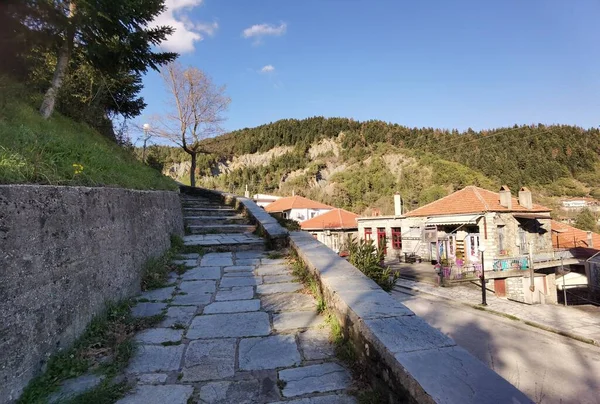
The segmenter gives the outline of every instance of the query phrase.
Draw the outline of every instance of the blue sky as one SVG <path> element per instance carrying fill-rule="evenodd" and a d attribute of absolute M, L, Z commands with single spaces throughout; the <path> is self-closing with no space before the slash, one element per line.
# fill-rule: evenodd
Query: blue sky
<path fill-rule="evenodd" d="M 482 129 L 517 124 L 542 123 L 573 124 L 588 127 L 600 125 L 600 23 L 600 2 L 596 0 L 401 1 L 397 0 L 167 0 L 169 11 L 159 18 L 180 28 L 164 47 L 181 51 L 180 61 L 185 65 L 193 65 L 207 72 L 216 84 L 225 84 L 232 100 L 225 125 L 226 130 L 250 127 L 285 118 L 301 118 L 318 115 L 347 117 L 360 120 L 379 119 L 413 127 L 469 128 Z M 165 93 L 157 73 L 145 76 L 143 95 L 148 105 L 141 119 L 164 110 Z M 247 34 L 265 34 L 245 37 L 243 31 L 254 26 Z M 264 66 L 273 66 L 273 71 L 261 72 Z"/>

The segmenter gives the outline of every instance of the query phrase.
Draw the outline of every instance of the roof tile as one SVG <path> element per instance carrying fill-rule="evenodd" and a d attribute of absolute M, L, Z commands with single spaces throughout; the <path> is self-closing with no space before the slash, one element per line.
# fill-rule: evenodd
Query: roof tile
<path fill-rule="evenodd" d="M 304 230 L 338 229 L 352 229 L 358 227 L 356 220 L 359 216 L 358 215 L 343 209 L 335 209 L 317 216 L 301 223 L 301 228 Z"/>
<path fill-rule="evenodd" d="M 268 212 L 281 212 L 286 211 L 292 209 L 334 209 L 334 207 L 315 201 L 305 198 L 301 196 L 293 196 L 291 197 L 285 197 L 281 198 L 274 202 L 266 206 L 265 209 Z"/>

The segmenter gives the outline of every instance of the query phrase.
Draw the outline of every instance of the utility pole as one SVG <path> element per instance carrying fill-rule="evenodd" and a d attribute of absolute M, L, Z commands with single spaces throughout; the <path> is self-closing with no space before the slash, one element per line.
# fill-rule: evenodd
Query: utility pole
<path fill-rule="evenodd" d="M 530 271 L 530 286 L 529 288 L 531 292 L 535 292 L 534 275 L 533 252 L 533 243 L 530 241 L 528 244 L 529 248 L 529 252 L 528 253 L 529 257 Z"/>
<path fill-rule="evenodd" d="M 146 160 L 146 150 L 147 142 L 149 139 L 148 133 L 150 129 L 150 125 L 148 123 L 144 123 L 143 126 L 144 135 L 143 148 L 142 160 L 145 164 Z"/>
<path fill-rule="evenodd" d="M 567 306 L 567 296 L 566 287 L 565 276 L 566 274 L 564 268 L 563 261 L 564 259 L 561 255 L 561 269 L 563 285 L 563 291 L 564 301 L 564 305 Z"/>
<path fill-rule="evenodd" d="M 479 250 L 481 254 L 481 267 L 482 271 L 480 279 L 481 279 L 482 304 L 483 306 L 487 306 L 486 296 L 485 275 L 484 259 L 485 245 L 480 245 Z"/>

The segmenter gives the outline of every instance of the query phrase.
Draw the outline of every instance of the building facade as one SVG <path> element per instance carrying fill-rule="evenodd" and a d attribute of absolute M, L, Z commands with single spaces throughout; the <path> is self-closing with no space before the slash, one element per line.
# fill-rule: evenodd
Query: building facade
<path fill-rule="evenodd" d="M 313 237 L 337 253 L 342 254 L 347 251 L 347 243 L 348 237 L 355 239 L 357 236 L 357 221 L 358 215 L 342 209 L 334 209 L 301 223 L 301 229 L 311 233 Z"/>
<path fill-rule="evenodd" d="M 286 219 L 294 220 L 300 223 L 313 218 L 334 209 L 334 207 L 315 201 L 299 196 L 293 196 L 291 197 L 285 197 L 281 198 L 276 201 L 265 206 L 266 211 L 280 216 Z"/>

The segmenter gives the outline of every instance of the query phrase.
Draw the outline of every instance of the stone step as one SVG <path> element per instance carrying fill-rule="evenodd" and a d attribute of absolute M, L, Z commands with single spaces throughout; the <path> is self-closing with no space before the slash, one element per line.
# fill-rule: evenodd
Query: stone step
<path fill-rule="evenodd" d="M 189 202 L 185 203 L 182 203 L 182 206 L 184 209 L 189 208 L 212 208 L 216 209 L 225 208 L 232 208 L 228 206 L 216 203 Z"/>
<path fill-rule="evenodd" d="M 184 218 L 186 225 L 191 226 L 214 225 L 241 224 L 249 224 L 248 218 L 240 215 L 233 216 L 190 216 L 186 215 Z"/>
<path fill-rule="evenodd" d="M 237 252 L 242 251 L 265 251 L 265 246 L 264 239 L 252 234 L 246 233 L 232 233 L 228 234 L 200 234 L 184 236 L 184 244 L 192 246 L 200 246 L 207 252 L 224 252 L 233 251 Z"/>
<path fill-rule="evenodd" d="M 208 234 L 231 233 L 251 233 L 255 230 L 256 226 L 252 225 L 228 224 L 220 224 L 218 225 L 188 225 L 186 226 L 190 234 Z"/>
<path fill-rule="evenodd" d="M 230 208 L 184 208 L 183 211 L 185 216 L 234 216 L 238 215 L 238 211 L 234 209 Z"/>

